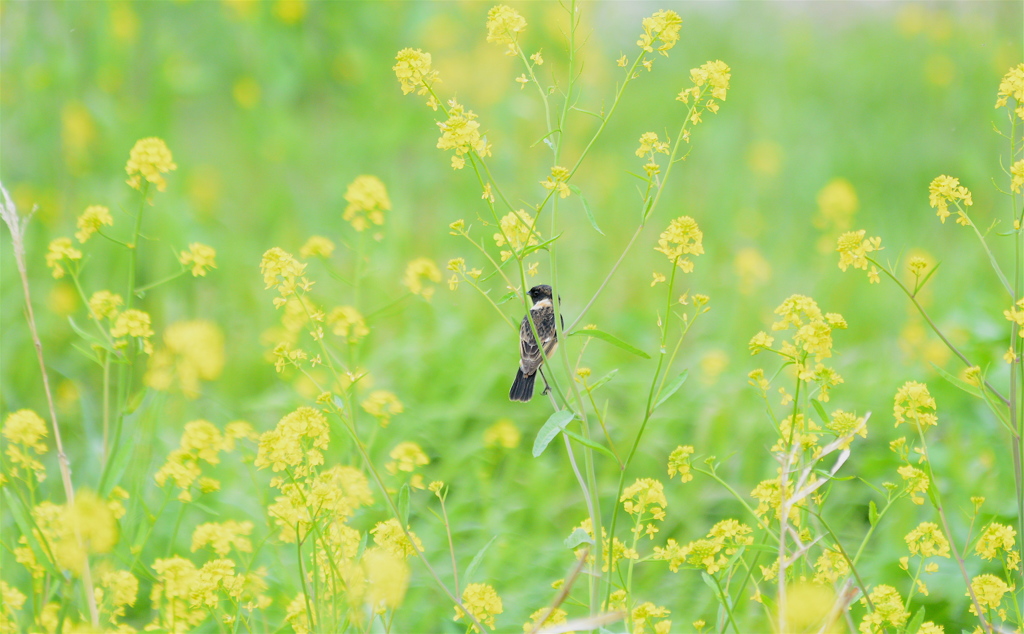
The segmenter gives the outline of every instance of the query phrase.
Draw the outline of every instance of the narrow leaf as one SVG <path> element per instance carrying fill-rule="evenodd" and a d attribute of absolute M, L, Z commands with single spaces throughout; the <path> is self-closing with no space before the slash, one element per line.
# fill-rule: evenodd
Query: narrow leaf
<path fill-rule="evenodd" d="M 559 239 L 562 234 L 560 233 L 553 237 L 542 242 L 536 245 L 527 246 L 520 254 L 521 258 L 539 250 L 546 250 L 553 243 Z"/>
<path fill-rule="evenodd" d="M 496 302 L 497 306 L 505 303 L 516 297 L 517 293 L 513 291 L 507 293 L 499 298 Z"/>
<path fill-rule="evenodd" d="M 601 235 L 605 235 L 598 225 L 590 207 L 578 186 L 574 185 L 569 185 L 570 190 L 579 197 L 586 215 L 594 229 Z"/>
<path fill-rule="evenodd" d="M 583 543 L 594 544 L 593 540 L 590 536 L 584 529 L 577 527 L 564 541 L 565 548 L 572 549 Z"/>
<path fill-rule="evenodd" d="M 650 355 L 606 332 L 595 329 L 585 329 L 572 332 L 567 336 L 588 336 L 598 338 L 614 345 L 643 358 L 650 359 Z"/>
<path fill-rule="evenodd" d="M 924 620 L 925 616 L 925 607 L 920 607 L 904 630 L 907 634 L 915 634 L 919 631 L 920 627 Z"/>
<path fill-rule="evenodd" d="M 571 410 L 559 410 L 551 415 L 539 431 L 535 440 L 532 453 L 534 457 L 540 456 L 551 442 L 575 416 Z"/>
<path fill-rule="evenodd" d="M 821 402 L 816 399 L 809 399 L 815 410 L 818 414 L 822 423 L 827 426 L 830 420 Z"/>
<path fill-rule="evenodd" d="M 618 368 L 613 369 L 604 376 L 593 383 L 588 385 L 588 391 L 592 393 L 598 388 L 602 386 L 606 383 L 610 381 L 618 372 Z"/>
<path fill-rule="evenodd" d="M 95 335 L 86 331 L 76 323 L 74 319 L 69 316 L 68 321 L 71 327 L 75 332 L 77 334 L 89 344 L 98 346 L 109 351 L 113 352 L 107 344 Z"/>
<path fill-rule="evenodd" d="M 877 507 L 874 501 L 869 501 L 869 523 L 872 527 L 876 525 L 879 520 L 879 512 Z"/>
<path fill-rule="evenodd" d="M 662 392 L 662 394 L 658 401 L 653 406 L 652 411 L 656 410 L 680 389 L 687 379 L 688 375 L 688 370 L 683 370 Z"/>
<path fill-rule="evenodd" d="M 614 459 L 617 457 L 608 449 L 595 441 L 588 439 L 581 435 L 570 430 L 565 429 L 565 433 L 571 438 L 583 445 L 596 450 Z"/>
<path fill-rule="evenodd" d="M 930 364 L 950 383 L 969 394 L 978 398 L 983 398 L 983 397 L 979 388 L 968 383 L 951 374 L 939 366 L 934 363 Z"/>
<path fill-rule="evenodd" d="M 484 555 L 489 548 L 493 543 L 497 537 L 495 534 L 478 552 L 471 561 L 465 572 L 463 577 L 466 583 L 471 579 L 483 560 Z"/>

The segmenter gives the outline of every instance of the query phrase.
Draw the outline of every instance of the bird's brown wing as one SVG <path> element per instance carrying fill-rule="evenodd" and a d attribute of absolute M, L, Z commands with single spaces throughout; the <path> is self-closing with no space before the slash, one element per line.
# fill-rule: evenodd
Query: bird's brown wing
<path fill-rule="evenodd" d="M 528 318 L 524 317 L 521 327 L 521 368 L 526 375 L 530 375 L 536 372 L 544 360 L 530 327 Z M 544 346 L 544 355 L 550 355 L 557 345 L 557 337 L 554 326 L 554 314 L 552 308 L 547 307 L 533 311 L 534 324 L 541 341 Z"/>

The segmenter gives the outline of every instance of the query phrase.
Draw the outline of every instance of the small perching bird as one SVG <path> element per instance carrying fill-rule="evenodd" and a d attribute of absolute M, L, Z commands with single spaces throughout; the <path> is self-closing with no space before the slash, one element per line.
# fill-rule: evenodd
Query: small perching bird
<path fill-rule="evenodd" d="M 543 346 L 543 355 L 532 330 L 528 316 L 524 316 L 520 330 L 520 365 L 509 395 L 511 401 L 527 402 L 532 399 L 535 379 L 546 357 L 552 355 L 558 344 L 552 290 L 550 285 L 539 285 L 530 289 L 528 293 L 533 303 L 530 310 L 539 340 Z"/>

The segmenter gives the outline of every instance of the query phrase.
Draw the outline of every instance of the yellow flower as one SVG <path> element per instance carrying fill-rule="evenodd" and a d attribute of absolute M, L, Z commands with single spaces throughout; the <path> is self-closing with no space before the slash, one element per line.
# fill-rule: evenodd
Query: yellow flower
<path fill-rule="evenodd" d="M 97 319 L 102 319 L 116 315 L 121 305 L 123 305 L 123 300 L 121 296 L 106 290 L 102 290 L 94 293 L 89 299 L 88 304 L 90 311 L 90 317 Z"/>
<path fill-rule="evenodd" d="M 134 606 L 138 593 L 138 580 L 131 572 L 124 570 L 109 570 L 101 574 L 99 578 L 100 586 L 109 593 L 109 603 L 115 607 L 110 614 L 110 622 L 116 625 L 116 619 L 125 616 L 126 606 Z"/>
<path fill-rule="evenodd" d="M 996 558 L 1000 549 L 1008 554 L 1012 553 L 1014 548 L 1016 531 L 1012 527 L 994 522 L 988 525 L 982 532 L 975 547 L 976 552 L 982 559 L 989 560 Z"/>
<path fill-rule="evenodd" d="M 818 558 L 814 565 L 815 569 L 814 582 L 824 584 L 832 584 L 838 579 L 848 574 L 850 570 L 849 563 L 846 557 L 839 550 L 826 549 Z"/>
<path fill-rule="evenodd" d="M 417 467 L 428 465 L 430 461 L 419 445 L 413 442 L 401 442 L 393 448 L 389 454 L 392 461 L 384 465 L 389 474 L 395 474 L 400 471 L 412 473 Z"/>
<path fill-rule="evenodd" d="M 691 472 L 690 457 L 694 452 L 693 446 L 678 446 L 670 454 L 668 460 L 668 474 L 670 479 L 678 473 L 680 477 L 680 481 L 684 483 L 693 480 Z"/>
<path fill-rule="evenodd" d="M 847 440 L 840 448 L 847 449 L 856 435 L 866 438 L 867 434 L 867 428 L 864 417 L 857 417 L 855 413 L 846 412 L 842 410 L 835 410 L 832 414 L 830 419 L 825 426 L 839 438 L 850 436 Z"/>
<path fill-rule="evenodd" d="M 102 225 L 113 226 L 113 220 L 107 207 L 99 205 L 91 205 L 78 217 L 76 225 L 78 229 L 75 235 L 77 240 L 84 244 Z"/>
<path fill-rule="evenodd" d="M 31 452 L 40 455 L 46 453 L 47 448 L 43 440 L 47 435 L 46 423 L 33 410 L 23 409 L 8 415 L 3 424 L 2 433 L 3 437 L 7 439 L 8 443 L 5 453 L 12 467 L 24 469 L 27 477 L 34 477 L 38 482 L 42 482 L 46 476 L 44 465 L 32 456 Z"/>
<path fill-rule="evenodd" d="M 188 251 L 182 251 L 178 257 L 179 261 L 183 266 L 187 267 L 191 266 L 191 272 L 194 277 L 205 276 L 208 269 L 216 268 L 216 264 L 215 260 L 216 252 L 212 247 L 199 243 L 190 243 Z"/>
<path fill-rule="evenodd" d="M 693 111 L 690 117 L 690 122 L 695 125 L 701 122 L 701 111 L 706 109 L 716 114 L 719 107 L 715 99 L 726 101 L 727 93 L 731 79 L 731 70 L 728 65 L 720 60 L 708 62 L 697 68 L 691 69 L 690 74 L 694 86 L 681 90 L 676 99 L 688 105 L 692 99 L 694 103 Z M 702 104 L 697 102 L 708 89 L 711 93 L 711 98 Z"/>
<path fill-rule="evenodd" d="M 501 447 L 507 449 L 514 449 L 519 445 L 521 434 L 519 430 L 513 422 L 509 419 L 500 419 L 484 431 L 483 442 L 486 447 Z"/>
<path fill-rule="evenodd" d="M 539 232 L 535 229 L 531 230 L 535 220 L 524 210 L 520 209 L 509 213 L 502 217 L 499 222 L 501 232 L 492 235 L 498 248 L 507 245 L 513 250 L 509 251 L 501 251 L 501 260 L 505 261 L 515 253 L 527 246 L 538 245 Z"/>
<path fill-rule="evenodd" d="M 151 322 L 149 314 L 137 309 L 129 309 L 117 315 L 113 326 L 110 331 L 110 335 L 117 340 L 114 344 L 120 347 L 128 346 L 127 337 L 141 338 L 144 353 L 151 354 L 153 350 L 150 338 L 154 334 L 151 328 Z"/>
<path fill-rule="evenodd" d="M 928 260 L 919 256 L 913 256 L 908 262 L 908 267 L 915 276 L 920 276 L 929 266 Z"/>
<path fill-rule="evenodd" d="M 432 69 L 431 55 L 418 49 L 407 48 L 399 51 L 396 55 L 396 63 L 392 68 L 400 82 L 403 94 L 414 92 L 420 95 L 426 95 L 429 91 L 429 87 L 438 81 L 438 71 Z"/>
<path fill-rule="evenodd" d="M 560 166 L 553 166 L 549 177 L 545 180 L 540 182 L 545 189 L 550 190 L 557 190 L 560 197 L 564 199 L 570 195 L 571 191 L 569 187 L 565 182 L 570 175 L 568 169 Z"/>
<path fill-rule="evenodd" d="M 274 299 L 275 307 L 279 307 L 288 303 L 287 298 L 295 293 L 297 289 L 308 290 L 313 283 L 305 279 L 304 274 L 307 265 L 298 261 L 289 253 L 278 247 L 273 247 L 264 253 L 260 265 L 266 287 L 268 289 L 276 286 L 280 296 Z"/>
<path fill-rule="evenodd" d="M 669 154 L 669 146 L 668 142 L 660 142 L 657 134 L 653 132 L 647 132 L 642 134 L 639 140 L 640 145 L 636 151 L 636 156 L 642 157 L 648 154 L 652 155 L 656 153 Z"/>
<path fill-rule="evenodd" d="M 299 249 L 300 257 L 307 259 L 315 256 L 327 259 L 331 257 L 335 249 L 335 244 L 327 238 L 322 236 L 315 235 L 310 237 L 304 245 Z"/>
<path fill-rule="evenodd" d="M 922 505 L 924 501 L 919 493 L 927 492 L 930 486 L 930 480 L 928 475 L 922 470 L 909 465 L 903 465 L 897 469 L 899 474 L 906 482 L 907 491 L 910 493 L 911 501 L 915 504 Z"/>
<path fill-rule="evenodd" d="M 368 413 L 378 419 L 381 427 L 386 427 L 390 422 L 391 417 L 404 411 L 403 405 L 393 393 L 385 390 L 375 390 L 368 395 L 368 398 L 361 403 L 361 407 Z"/>
<path fill-rule="evenodd" d="M 384 185 L 377 177 L 370 175 L 360 175 L 348 186 L 344 198 L 348 202 L 342 218 L 347 221 L 358 231 L 362 231 L 369 227 L 371 223 L 375 225 L 384 225 L 384 212 L 391 210 L 391 203 Z"/>
<path fill-rule="evenodd" d="M 437 143 L 437 148 L 444 150 L 454 150 L 455 154 L 452 158 L 452 168 L 461 170 L 465 164 L 464 155 L 474 152 L 483 157 L 489 156 L 492 148 L 480 134 L 480 124 L 476 121 L 477 115 L 471 111 L 467 110 L 453 99 L 449 104 L 448 117 L 446 121 L 437 123 L 442 133 Z"/>
<path fill-rule="evenodd" d="M 848 229 L 859 205 L 858 197 L 853 186 L 846 178 L 834 178 L 825 185 L 819 192 L 816 199 L 818 207 L 818 213 L 814 220 L 814 224 L 820 228 L 833 227 L 840 230 Z"/>
<path fill-rule="evenodd" d="M 428 258 L 418 258 L 408 262 L 403 279 L 403 284 L 414 294 L 420 295 L 429 301 L 435 291 L 434 287 L 424 282 L 440 282 L 442 278 L 440 271 L 434 262 Z"/>
<path fill-rule="evenodd" d="M 704 253 L 702 242 L 703 235 L 694 219 L 687 216 L 682 216 L 671 221 L 669 226 L 659 237 L 659 246 L 653 249 L 664 254 L 684 272 L 691 272 L 694 264 L 683 254 L 699 255 Z"/>
<path fill-rule="evenodd" d="M 352 306 L 341 306 L 333 309 L 326 317 L 327 324 L 331 326 L 333 334 L 343 337 L 350 343 L 356 343 L 367 335 L 370 331 L 361 313 Z"/>
<path fill-rule="evenodd" d="M 974 577 L 971 582 L 971 587 L 977 600 L 983 611 L 998 609 L 1005 594 L 1015 590 L 1002 579 L 992 574 L 983 574 Z M 971 614 L 978 615 L 973 602 L 969 607 Z"/>
<path fill-rule="evenodd" d="M 657 272 L 653 272 L 653 278 L 651 283 L 651 287 L 654 287 L 656 284 L 661 283 L 666 281 L 666 276 Z"/>
<path fill-rule="evenodd" d="M 644 30 L 636 44 L 647 52 L 654 52 L 653 44 L 660 41 L 657 51 L 663 55 L 668 56 L 667 52 L 678 42 L 682 21 L 680 17 L 676 12 L 669 10 L 659 10 L 649 17 L 643 19 L 642 24 Z"/>
<path fill-rule="evenodd" d="M 660 481 L 650 478 L 640 478 L 624 490 L 620 498 L 626 512 L 641 517 L 648 513 L 655 519 L 664 519 L 664 509 L 667 505 L 667 501 L 664 495 L 664 486 Z"/>
<path fill-rule="evenodd" d="M 193 590 L 196 590 L 200 580 L 199 572 L 189 560 L 176 556 L 155 560 L 152 566 L 156 578 L 151 592 L 150 599 L 158 615 L 154 629 L 164 629 L 168 631 L 183 631 L 192 629 L 206 618 L 207 612 L 198 605 L 193 605 L 191 598 Z"/>
<path fill-rule="evenodd" d="M 911 555 L 919 555 L 923 558 L 934 556 L 950 558 L 950 547 L 947 540 L 937 525 L 932 522 L 923 522 L 904 537 Z"/>
<path fill-rule="evenodd" d="M 496 5 L 488 11 L 486 26 L 488 31 L 486 41 L 501 44 L 507 44 L 509 49 L 506 54 L 515 55 L 517 51 L 518 34 L 526 29 L 526 20 L 515 10 L 505 5 Z"/>
<path fill-rule="evenodd" d="M 495 629 L 495 616 L 503 612 L 502 601 L 493 587 L 488 584 L 480 583 L 472 583 L 467 586 L 462 595 L 462 603 L 466 610 L 476 618 L 482 624 Z M 456 605 L 454 620 L 462 619 L 465 615 L 461 608 Z M 473 630 L 478 631 L 474 624 Z"/>
<path fill-rule="evenodd" d="M 896 420 L 896 426 L 904 422 L 915 427 L 926 428 L 937 424 L 937 415 L 935 414 L 936 402 L 930 394 L 926 385 L 915 381 L 909 381 L 899 388 L 894 400 L 894 416 Z"/>
<path fill-rule="evenodd" d="M 166 392 L 176 383 L 187 397 L 196 398 L 200 392 L 200 381 L 213 381 L 220 377 L 225 363 L 223 333 L 217 325 L 207 320 L 191 320 L 170 324 L 163 336 L 164 346 L 155 352 L 151 358 L 144 381 L 149 387 Z"/>
<path fill-rule="evenodd" d="M 868 263 L 867 254 L 881 250 L 881 237 L 865 238 L 866 230 L 845 232 L 838 238 L 836 251 L 840 254 L 839 267 L 844 272 L 851 265 L 856 269 L 868 270 Z"/>
<path fill-rule="evenodd" d="M 304 465 L 323 465 L 323 452 L 328 446 L 330 433 L 328 423 L 323 413 L 311 407 L 303 406 L 282 418 L 274 429 L 260 435 L 258 454 L 253 464 L 260 469 L 269 465 L 275 473 L 294 466 L 296 473 L 303 475 L 309 471 Z"/>
<path fill-rule="evenodd" d="M 233 520 L 228 520 L 222 523 L 211 522 L 198 525 L 193 532 L 192 538 L 191 551 L 194 552 L 209 545 L 218 556 L 225 557 L 233 548 L 239 552 L 252 552 L 252 545 L 247 536 L 251 533 L 253 526 L 252 522 L 246 521 L 240 523 Z"/>
<path fill-rule="evenodd" d="M 369 548 L 365 553 L 361 562 L 364 567 L 368 586 L 367 590 L 366 601 L 376 613 L 382 614 L 387 610 L 394 610 L 402 603 L 407 589 L 410 575 L 410 570 L 403 557 L 396 556 L 381 548 Z"/>
<path fill-rule="evenodd" d="M 72 247 L 72 243 L 70 238 L 58 238 L 50 242 L 46 256 L 46 262 L 48 267 L 52 269 L 52 274 L 54 278 L 59 279 L 64 276 L 65 270 L 62 265 L 65 260 L 70 261 L 79 261 L 82 257 L 82 252 Z"/>
<path fill-rule="evenodd" d="M 864 616 L 858 628 L 861 633 L 866 634 L 881 633 L 886 625 L 890 625 L 900 629 L 905 624 L 910 615 L 904 607 L 902 598 L 899 593 L 894 587 L 886 585 L 879 585 L 872 589 L 869 597 L 873 606 L 873 610 Z M 867 600 L 862 598 L 861 602 L 867 606 Z"/>
<path fill-rule="evenodd" d="M 0 631 L 7 632 L 14 632 L 19 631 L 18 621 L 15 614 L 22 609 L 27 597 L 16 588 L 7 584 L 5 581 L 0 581 L 0 615 Z"/>
<path fill-rule="evenodd" d="M 998 97 L 995 106 L 996 108 L 1007 105 L 1008 100 L 1011 96 L 1016 102 L 1015 113 L 1019 118 L 1024 119 L 1024 64 L 1019 64 L 1015 67 L 1011 67 L 1001 80 L 998 91 Z"/>
<path fill-rule="evenodd" d="M 755 355 L 764 350 L 769 350 L 774 342 L 774 338 L 763 331 L 759 331 L 748 343 L 748 348 L 752 356 Z"/>
<path fill-rule="evenodd" d="M 394 556 L 404 559 L 412 555 L 418 555 L 423 549 L 422 543 L 412 531 L 408 531 L 412 538 L 412 543 L 403 531 L 397 519 L 392 518 L 384 522 L 379 522 L 370 531 L 376 544 Z"/>
<path fill-rule="evenodd" d="M 153 137 L 138 140 L 130 151 L 130 156 L 125 168 L 129 178 L 126 184 L 141 191 L 143 179 L 157 186 L 158 191 L 166 191 L 166 182 L 162 175 L 178 168 L 173 161 L 171 153 L 163 140 Z"/>
<path fill-rule="evenodd" d="M 1020 299 L 1013 307 L 1012 305 L 1010 309 L 1003 312 L 1005 318 L 1018 326 L 1018 332 L 1019 336 L 1024 337 L 1024 299 Z"/>
<path fill-rule="evenodd" d="M 959 204 L 958 201 L 962 201 L 963 206 L 971 206 L 973 202 L 971 192 L 965 187 L 960 185 L 959 179 L 945 175 L 941 175 L 932 180 L 929 186 L 929 202 L 931 207 L 937 209 L 937 215 L 943 223 L 950 214 L 948 207 L 949 203 Z"/>
<path fill-rule="evenodd" d="M 530 634 L 538 630 L 550 626 L 566 624 L 568 613 L 560 608 L 551 609 L 546 607 L 535 611 L 530 616 L 530 621 L 523 625 L 523 630 L 524 634 Z M 571 632 L 568 634 L 575 634 Z"/>

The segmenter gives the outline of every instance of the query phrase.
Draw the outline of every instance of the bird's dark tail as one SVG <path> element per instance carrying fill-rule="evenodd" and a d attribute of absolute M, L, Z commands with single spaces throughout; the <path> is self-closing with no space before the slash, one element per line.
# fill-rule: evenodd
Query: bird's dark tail
<path fill-rule="evenodd" d="M 522 369 L 519 369 L 513 384 L 510 390 L 509 397 L 511 401 L 529 402 L 532 398 L 534 389 L 534 384 L 536 377 L 536 373 L 529 375 L 524 375 Z"/>

